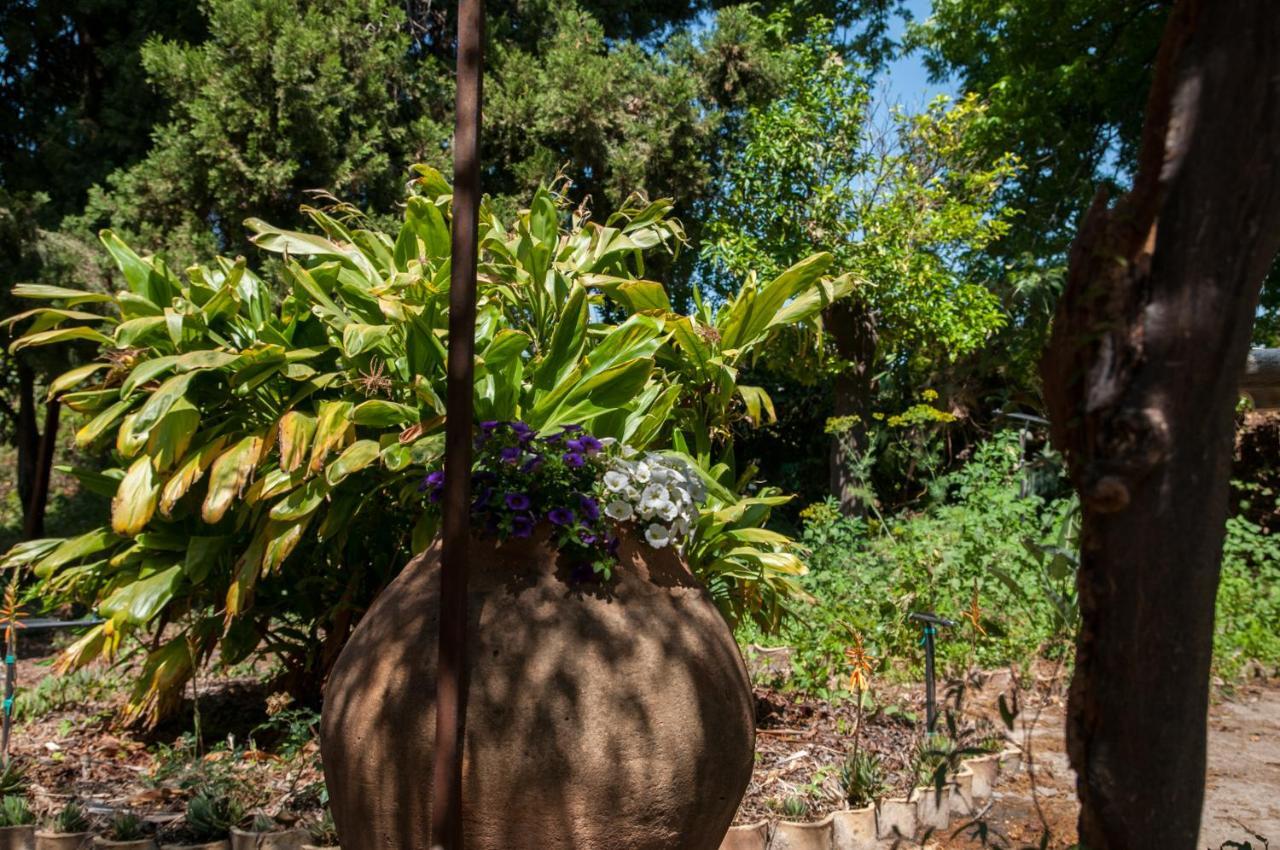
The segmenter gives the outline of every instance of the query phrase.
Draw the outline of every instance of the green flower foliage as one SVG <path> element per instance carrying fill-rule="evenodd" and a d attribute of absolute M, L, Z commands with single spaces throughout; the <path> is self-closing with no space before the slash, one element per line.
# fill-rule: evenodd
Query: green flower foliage
<path fill-rule="evenodd" d="M 451 189 L 436 170 L 419 166 L 398 233 L 381 233 L 347 206 L 307 209 L 315 232 L 286 231 L 251 218 L 252 242 L 279 257 L 267 278 L 226 257 L 176 273 L 159 258 L 140 256 L 108 230 L 101 240 L 120 270 L 122 289 L 108 293 L 26 284 L 14 294 L 51 303 L 26 317 L 33 323 L 12 349 L 85 341 L 99 344 L 101 357 L 54 380 L 50 392 L 89 419 L 76 436 L 81 446 L 115 446 L 111 468 L 77 471 L 85 486 L 112 498 L 111 524 L 71 538 L 28 541 L 12 548 L 2 565 L 33 567 L 43 601 L 87 603 L 107 619 L 66 650 L 62 667 L 75 669 L 151 634 L 127 714 L 153 720 L 174 706 L 184 684 L 214 654 L 226 666 L 257 652 L 272 654 L 294 678 L 321 680 L 368 601 L 435 532 L 418 484 L 443 453 Z M 794 541 L 760 528 L 783 497 L 769 490 L 740 496 L 752 474 L 734 469 L 731 423 L 759 419 L 773 406 L 765 391 L 736 384 L 737 368 L 782 329 L 807 322 L 848 283 L 823 277 L 830 258 L 810 257 L 761 285 L 752 280 L 734 299 L 691 317 L 673 313 L 664 287 L 643 277 L 643 254 L 673 249 L 683 237 L 666 201 L 633 203 L 600 224 L 546 188 L 511 223 L 482 208 L 474 400 L 478 420 L 522 421 L 544 433 L 572 424 L 640 449 L 675 449 L 705 470 L 709 492 L 688 555 L 727 615 L 774 624 L 803 567 Z M 98 304 L 105 316 L 73 309 L 84 303 Z"/>

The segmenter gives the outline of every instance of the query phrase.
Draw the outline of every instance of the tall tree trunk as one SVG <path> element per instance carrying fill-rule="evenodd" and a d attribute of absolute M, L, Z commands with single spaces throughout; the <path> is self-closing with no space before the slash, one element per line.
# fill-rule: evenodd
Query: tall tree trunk
<path fill-rule="evenodd" d="M 1101 196 L 1086 215 L 1071 255 L 1068 279 L 1042 369 L 1055 444 L 1064 452 L 1084 509 L 1079 591 L 1082 620 L 1069 705 L 1068 750 L 1079 781 L 1081 844 L 1093 850 L 1132 848 L 1195 849 L 1203 800 L 1206 722 L 1215 601 L 1228 501 L 1233 411 L 1261 283 L 1280 245 L 1280 21 L 1273 0 L 1181 0 L 1173 10 L 1159 54 L 1133 190 L 1110 209 Z"/>
<path fill-rule="evenodd" d="M 851 365 L 836 377 L 833 385 L 834 417 L 851 419 L 850 425 L 839 433 L 832 434 L 829 457 L 830 492 L 839 502 L 841 511 L 847 515 L 866 513 L 868 481 L 858 471 L 858 464 L 869 447 L 869 421 L 874 390 L 874 369 L 878 335 L 874 314 L 863 304 L 852 299 L 846 299 L 829 306 L 824 313 L 824 325 L 834 342 L 838 356 Z"/>
<path fill-rule="evenodd" d="M 44 522 L 48 498 L 49 485 L 58 436 L 58 428 L 60 416 L 60 402 L 52 400 L 45 404 L 45 415 L 44 428 L 39 440 L 38 455 L 30 499 L 25 504 L 24 527 L 24 537 L 29 540 L 44 536 Z"/>
<path fill-rule="evenodd" d="M 35 371 L 27 364 L 19 360 L 17 366 L 19 382 L 18 391 L 19 397 L 18 412 L 14 436 L 17 459 L 18 494 L 24 511 L 24 519 L 31 499 L 37 473 L 40 437 L 37 420 L 37 405 L 35 399 Z"/>

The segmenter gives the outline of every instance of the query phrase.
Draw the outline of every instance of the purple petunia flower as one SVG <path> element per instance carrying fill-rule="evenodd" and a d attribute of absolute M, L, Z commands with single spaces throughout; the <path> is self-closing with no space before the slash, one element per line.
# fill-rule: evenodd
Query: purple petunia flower
<path fill-rule="evenodd" d="M 535 524 L 533 517 L 526 514 L 518 514 L 512 517 L 512 536 L 519 538 L 527 538 L 532 534 Z"/>
<path fill-rule="evenodd" d="M 578 532 L 578 539 L 583 545 L 590 546 L 594 545 L 596 543 L 597 539 L 596 535 L 587 528 L 580 528 Z"/>
<path fill-rule="evenodd" d="M 480 490 L 473 503 L 473 509 L 477 510 L 488 507 L 494 492 L 491 488 L 485 487 Z"/>
<path fill-rule="evenodd" d="M 444 483 L 444 474 L 442 470 L 437 470 L 428 474 L 419 485 L 419 491 L 425 491 L 430 488 L 433 489 L 438 489 L 442 487 Z"/>
<path fill-rule="evenodd" d="M 536 471 L 544 464 L 544 458 L 540 455 L 535 455 L 525 461 L 521 468 L 521 472 L 528 474 Z"/>
<path fill-rule="evenodd" d="M 583 452 L 585 449 L 584 445 L 581 439 L 569 439 L 565 444 L 568 448 L 576 452 Z"/>
<path fill-rule="evenodd" d="M 585 463 L 585 459 L 582 454 L 574 451 L 571 451 L 564 454 L 562 458 L 565 464 L 571 468 L 581 468 Z"/>
<path fill-rule="evenodd" d="M 570 508 L 555 508 L 548 512 L 547 518 L 552 524 L 564 526 L 572 524 L 575 520 L 575 514 Z"/>
<path fill-rule="evenodd" d="M 603 447 L 602 443 L 592 435 L 584 434 L 578 440 L 583 450 L 589 455 L 593 455 L 599 452 Z"/>
<path fill-rule="evenodd" d="M 488 420 L 480 423 L 481 430 L 486 433 L 492 433 L 497 430 L 501 423 L 495 420 Z"/>
<path fill-rule="evenodd" d="M 512 510 L 520 511 L 528 509 L 530 505 L 530 499 L 526 494 L 515 492 L 505 494 L 504 500 L 507 507 Z"/>
<path fill-rule="evenodd" d="M 500 457 L 503 462 L 514 464 L 520 459 L 522 452 L 521 448 L 517 446 L 510 446 L 502 449 L 500 453 Z"/>
<path fill-rule="evenodd" d="M 573 424 L 567 424 L 569 425 L 564 425 L 562 429 L 563 433 L 574 433 L 581 432 L 583 429 L 581 425 Z"/>
<path fill-rule="evenodd" d="M 595 522 L 599 519 L 600 513 L 599 503 L 594 498 L 584 495 L 579 495 L 579 504 L 583 514 L 586 519 L 591 522 Z"/>

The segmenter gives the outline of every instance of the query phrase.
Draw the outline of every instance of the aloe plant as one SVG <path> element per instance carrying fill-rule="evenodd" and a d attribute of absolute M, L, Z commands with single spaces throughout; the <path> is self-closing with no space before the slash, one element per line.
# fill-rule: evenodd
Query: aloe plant
<path fill-rule="evenodd" d="M 100 345 L 100 357 L 53 380 L 49 393 L 88 418 L 76 437 L 81 446 L 113 446 L 114 465 L 103 471 L 74 470 L 85 487 L 112 498 L 110 524 L 70 538 L 24 541 L 0 560 L 0 567 L 32 566 L 48 602 L 91 602 L 105 619 L 64 652 L 62 670 L 117 656 L 124 640 L 153 633 L 126 714 L 152 722 L 175 706 L 193 672 L 214 654 L 231 665 L 258 651 L 279 658 L 292 682 L 320 683 L 353 625 L 353 615 L 436 531 L 417 484 L 442 454 L 449 261 L 450 187 L 436 171 L 421 166 L 398 234 L 378 233 L 348 208 L 307 210 L 317 233 L 290 232 L 250 219 L 254 244 L 279 257 L 275 279 L 257 276 L 243 260 L 220 259 L 176 273 L 157 257 L 141 257 L 109 231 L 101 239 L 120 269 L 123 288 L 111 294 L 24 284 L 14 294 L 51 303 L 8 320 L 30 322 L 12 348 L 86 341 Z M 601 225 L 573 212 L 552 190 L 542 189 L 511 224 L 483 208 L 475 373 L 475 406 L 478 419 L 522 420 L 542 432 L 573 424 L 638 448 L 681 452 L 700 466 L 712 494 L 688 554 L 728 616 L 773 621 L 803 568 L 793 541 L 759 528 L 781 495 L 739 496 L 747 477 L 733 467 L 730 426 L 738 419 L 760 420 L 773 407 L 762 389 L 737 386 L 736 371 L 782 328 L 807 323 L 848 284 L 823 278 L 827 260 L 813 257 L 761 286 L 753 282 L 714 313 L 704 304 L 695 316 L 676 315 L 661 285 L 643 278 L 643 252 L 673 248 L 684 238 L 665 201 L 629 204 Z"/>
<path fill-rule="evenodd" d="M 24 796 L 8 795 L 0 799 L 0 827 L 28 826 L 36 823 L 36 818 Z"/>
<path fill-rule="evenodd" d="M 55 833 L 66 834 L 79 834 L 87 832 L 91 829 L 91 824 L 82 806 L 77 802 L 73 800 L 67 802 L 49 822 L 49 829 Z"/>

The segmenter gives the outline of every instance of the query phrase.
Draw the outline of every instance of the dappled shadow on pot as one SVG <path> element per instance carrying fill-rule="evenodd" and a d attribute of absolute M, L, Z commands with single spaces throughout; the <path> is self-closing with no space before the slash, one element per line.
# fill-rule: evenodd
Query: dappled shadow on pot
<path fill-rule="evenodd" d="M 580 848 L 587 850 L 715 850 L 750 778 L 754 740 L 751 699 L 745 668 L 729 630 L 706 593 L 672 550 L 654 551 L 625 540 L 614 580 L 588 580 L 547 543 L 545 532 L 533 540 L 500 546 L 482 540 L 473 542 L 468 607 L 470 680 L 464 772 L 464 814 L 468 848 Z M 346 850 L 427 849 L 430 799 L 430 762 L 434 728 L 434 675 L 438 626 L 439 544 L 414 560 L 371 608 L 339 660 L 326 691 L 322 746 L 334 813 Z"/>

